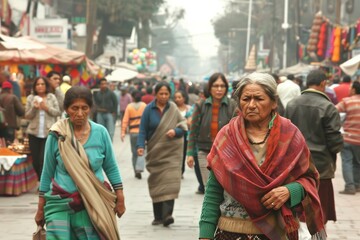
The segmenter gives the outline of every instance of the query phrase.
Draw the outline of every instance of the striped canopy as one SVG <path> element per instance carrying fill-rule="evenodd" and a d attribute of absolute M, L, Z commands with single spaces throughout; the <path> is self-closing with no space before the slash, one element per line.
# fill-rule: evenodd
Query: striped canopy
<path fill-rule="evenodd" d="M 17 64 L 48 64 L 71 65 L 76 65 L 81 64 L 85 62 L 89 71 L 95 74 L 98 72 L 99 68 L 89 59 L 88 59 L 84 53 L 55 46 L 47 44 L 35 39 L 28 36 L 21 37 L 17 38 L 1 35 L 0 36 L 0 65 Z"/>

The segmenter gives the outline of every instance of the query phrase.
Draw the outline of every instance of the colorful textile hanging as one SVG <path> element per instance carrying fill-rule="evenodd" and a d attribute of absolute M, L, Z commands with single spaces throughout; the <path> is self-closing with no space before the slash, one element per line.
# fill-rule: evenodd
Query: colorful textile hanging
<path fill-rule="evenodd" d="M 315 16 L 311 30 L 310 37 L 308 42 L 307 51 L 310 52 L 315 52 L 317 48 L 318 38 L 320 30 L 321 25 L 323 21 L 323 19 L 321 14 L 320 12 L 315 15 Z"/>
<path fill-rule="evenodd" d="M 348 58 L 351 53 L 350 51 L 355 48 L 357 44 L 360 39 L 360 18 L 353 24 L 346 26 L 342 26 L 333 23 L 319 12 L 315 15 L 311 29 L 309 39 L 306 48 L 307 52 L 313 59 L 318 60 L 317 56 L 318 57 L 337 63 Z M 305 56 L 299 52 L 299 56 Z"/>
<path fill-rule="evenodd" d="M 333 45 L 334 41 L 333 40 L 334 30 L 333 26 L 329 25 L 328 24 L 327 39 L 326 53 L 325 57 L 326 59 L 330 59 L 332 55 L 333 49 Z"/>
<path fill-rule="evenodd" d="M 340 27 L 336 27 L 335 29 L 333 39 L 334 37 L 334 44 L 332 58 L 331 57 L 332 62 L 338 62 L 340 61 L 340 57 L 341 41 L 341 29 Z"/>
<path fill-rule="evenodd" d="M 317 46 L 317 55 L 321 57 L 324 57 L 326 48 L 327 26 L 327 22 L 323 22 L 321 25 L 319 36 L 319 38 Z"/>

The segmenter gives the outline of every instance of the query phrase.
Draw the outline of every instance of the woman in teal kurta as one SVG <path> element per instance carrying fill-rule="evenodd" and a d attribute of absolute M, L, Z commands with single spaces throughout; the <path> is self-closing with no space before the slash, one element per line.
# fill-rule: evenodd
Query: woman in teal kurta
<path fill-rule="evenodd" d="M 40 181 L 38 210 L 35 217 L 36 224 L 43 226 L 46 221 L 47 231 L 47 239 L 95 239 L 108 238 L 112 236 L 118 237 L 116 222 L 113 218 L 116 212 L 119 218 L 125 211 L 122 189 L 122 181 L 115 157 L 110 136 L 104 127 L 89 120 L 88 116 L 92 105 L 92 98 L 90 90 L 84 87 L 73 87 L 65 94 L 64 108 L 70 118 L 60 120 L 50 129 L 50 133 L 46 142 L 44 160 L 44 167 Z M 104 188 L 105 184 L 103 170 L 116 193 L 117 201 L 110 210 L 103 214 L 102 207 L 107 205 L 104 196 L 111 196 L 111 193 Z M 112 222 L 109 232 L 113 235 L 108 235 L 105 226 Z M 86 176 L 79 180 L 77 176 L 85 172 Z M 80 165 L 79 169 L 79 162 L 86 164 Z"/>

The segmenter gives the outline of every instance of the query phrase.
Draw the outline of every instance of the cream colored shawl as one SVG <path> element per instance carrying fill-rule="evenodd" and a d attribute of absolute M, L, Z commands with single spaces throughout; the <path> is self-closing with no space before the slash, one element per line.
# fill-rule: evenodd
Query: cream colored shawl
<path fill-rule="evenodd" d="M 69 119 L 61 119 L 51 127 L 50 131 L 56 132 L 59 136 L 58 145 L 59 143 L 59 150 L 66 169 L 76 184 L 85 206 L 93 224 L 102 239 L 120 239 L 117 227 L 117 223 L 114 210 L 116 199 L 116 195 L 107 189 L 94 174 L 89 165 L 89 161 L 82 145 L 75 139 Z"/>

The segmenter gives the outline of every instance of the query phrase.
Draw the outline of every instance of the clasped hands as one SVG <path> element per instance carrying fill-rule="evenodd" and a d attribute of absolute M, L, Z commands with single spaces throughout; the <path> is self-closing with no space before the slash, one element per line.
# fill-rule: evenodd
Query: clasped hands
<path fill-rule="evenodd" d="M 290 193 L 287 187 L 283 186 L 281 186 L 273 189 L 266 194 L 261 198 L 261 202 L 264 206 L 264 207 L 268 209 L 272 209 L 276 210 L 280 209 L 283 205 L 290 197 Z"/>

